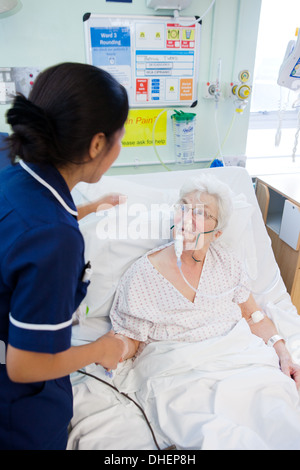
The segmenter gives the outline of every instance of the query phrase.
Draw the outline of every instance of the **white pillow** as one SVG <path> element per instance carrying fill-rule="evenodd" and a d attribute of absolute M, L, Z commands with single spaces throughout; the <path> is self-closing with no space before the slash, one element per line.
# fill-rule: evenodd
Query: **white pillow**
<path fill-rule="evenodd" d="M 106 222 L 110 217 L 106 211 L 98 216 L 90 217 L 88 222 L 81 224 L 81 230 L 85 240 L 85 259 L 91 261 L 93 273 L 86 297 L 83 302 L 88 306 L 89 310 L 88 316 L 91 317 L 108 315 L 112 304 L 115 291 L 120 278 L 133 262 L 142 256 L 148 251 L 169 241 L 170 237 L 170 226 L 164 223 L 165 229 L 164 234 L 159 233 L 160 236 L 153 238 L 143 236 L 139 238 L 139 232 L 146 233 L 149 228 L 153 211 L 148 211 L 141 213 L 139 217 L 128 217 L 128 233 L 132 227 L 131 233 L 137 238 L 127 237 L 126 239 L 122 238 L 107 238 L 101 239 L 101 231 L 103 237 L 103 230 L 102 221 Z M 121 218 L 118 218 L 120 211 L 115 211 L 112 208 L 111 212 L 117 213 L 117 224 Z M 158 213 L 161 222 L 163 215 Z"/>
<path fill-rule="evenodd" d="M 92 213 L 80 221 L 79 225 L 85 241 L 85 259 L 91 261 L 93 272 L 87 294 L 83 302 L 89 309 L 88 318 L 108 315 L 119 279 L 132 263 L 148 251 L 167 242 L 170 237 L 170 228 L 164 224 L 164 235 L 160 234 L 154 239 L 148 236 L 140 238 L 138 231 L 145 233 L 154 214 L 161 222 L 165 214 L 161 213 L 158 206 L 165 203 L 173 195 L 173 191 L 166 192 L 155 188 L 147 187 L 118 178 L 105 176 L 97 183 L 92 185 L 84 183 L 78 184 L 72 194 L 75 204 L 81 204 L 85 202 L 95 200 L 108 193 L 117 192 L 127 195 L 127 200 L 126 204 L 96 214 Z M 116 223 L 117 231 L 115 235 L 119 235 L 120 220 L 124 214 L 125 206 L 132 214 L 125 218 L 131 235 L 136 231 L 136 239 L 128 238 L 123 239 L 117 238 L 105 238 L 105 232 L 110 220 Z M 154 211 L 152 205 L 157 206 Z"/>
<path fill-rule="evenodd" d="M 252 216 L 254 212 L 254 206 L 248 203 L 244 194 L 240 194 L 233 197 L 233 212 L 227 225 L 224 230 L 222 236 L 218 239 L 227 245 L 237 256 L 241 261 L 250 279 L 256 279 L 258 274 L 257 254 L 255 245 L 252 220 Z"/>
<path fill-rule="evenodd" d="M 81 182 L 72 190 L 72 195 L 76 205 L 96 200 L 106 194 L 113 193 L 111 192 L 127 195 L 129 204 L 138 202 L 149 208 L 152 203 L 161 203 L 165 201 L 165 191 L 155 188 L 149 187 L 128 181 L 122 178 L 107 176 L 103 176 L 97 183 L 91 184 Z"/>
<path fill-rule="evenodd" d="M 82 200 L 93 200 L 109 192 L 120 192 L 129 196 L 126 205 L 129 212 L 134 208 L 133 204 L 139 204 L 137 215 L 129 215 L 127 219 L 128 231 L 133 228 L 130 234 L 136 235 L 135 239 L 129 238 L 105 238 L 109 224 L 112 220 L 118 229 L 122 213 L 124 216 L 125 205 L 95 214 L 91 214 L 80 221 L 80 226 L 85 242 L 85 259 L 91 261 L 93 273 L 87 295 L 83 302 L 89 307 L 88 318 L 108 316 L 112 304 L 116 288 L 120 278 L 133 262 L 150 250 L 170 241 L 169 213 L 160 211 L 162 205 L 175 203 L 179 195 L 179 190 L 169 189 L 164 191 L 108 176 L 103 178 L 100 182 L 92 185 L 81 183 L 76 188 L 77 192 L 77 202 L 81 194 Z M 233 199 L 234 210 L 231 218 L 221 238 L 230 248 L 245 255 L 246 250 L 247 259 L 256 260 L 255 247 L 250 248 L 249 243 L 243 241 L 244 237 L 247 241 L 252 234 L 251 217 L 253 209 L 252 205 L 248 204 L 244 195 L 237 195 Z M 150 236 L 138 237 L 138 231 L 145 232 L 149 225 L 153 224 L 153 218 L 163 226 L 163 230 L 156 234 L 156 239 Z M 157 206 L 153 211 L 153 205 Z"/>

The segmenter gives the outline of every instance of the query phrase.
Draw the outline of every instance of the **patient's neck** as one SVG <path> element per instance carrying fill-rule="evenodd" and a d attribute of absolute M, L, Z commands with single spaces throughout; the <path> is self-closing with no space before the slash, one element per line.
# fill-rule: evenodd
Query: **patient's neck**
<path fill-rule="evenodd" d="M 187 266 L 203 265 L 207 253 L 207 249 L 202 248 L 204 249 L 198 250 L 187 250 L 183 251 L 181 258 L 182 263 L 183 263 Z"/>

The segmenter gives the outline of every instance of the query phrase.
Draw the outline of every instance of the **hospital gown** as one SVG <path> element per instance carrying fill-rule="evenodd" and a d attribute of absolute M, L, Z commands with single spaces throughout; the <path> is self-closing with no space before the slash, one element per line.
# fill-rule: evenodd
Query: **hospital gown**
<path fill-rule="evenodd" d="M 300 418 L 299 397 L 294 381 L 281 372 L 275 350 L 266 346 L 262 339 L 252 334 L 247 322 L 242 317 L 239 305 L 248 299 L 250 292 L 247 286 L 248 278 L 237 258 L 218 242 L 210 245 L 199 282 L 198 291 L 193 302 L 185 298 L 149 261 L 148 253 L 133 264 L 121 279 L 111 312 L 112 325 L 115 331 L 142 342 L 137 355 L 129 369 L 116 375 L 114 384 L 124 393 L 133 393 L 155 428 L 168 445 L 175 444 L 178 449 L 236 450 L 299 449 Z"/>
<path fill-rule="evenodd" d="M 114 331 L 147 344 L 153 341 L 166 340 L 196 342 L 227 334 L 241 318 L 241 311 L 238 304 L 246 301 L 249 297 L 248 280 L 238 259 L 224 246 L 218 242 L 211 244 L 206 256 L 196 295 L 193 302 L 184 297 L 150 262 L 148 255 L 164 248 L 160 247 L 149 252 L 134 263 L 124 275 L 120 281 L 110 315 Z"/>

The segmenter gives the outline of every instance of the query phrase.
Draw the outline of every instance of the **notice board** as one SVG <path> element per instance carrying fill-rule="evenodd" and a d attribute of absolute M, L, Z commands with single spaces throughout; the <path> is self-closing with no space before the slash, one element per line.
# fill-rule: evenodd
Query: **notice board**
<path fill-rule="evenodd" d="M 197 102 L 197 94 L 200 48 L 200 37 L 201 23 L 197 22 L 195 18 L 180 17 L 180 21 L 168 16 L 107 16 L 88 13 L 83 16 L 85 34 L 86 54 L 88 63 L 106 70 L 114 76 L 127 90 L 131 107 L 142 107 L 195 106 Z"/>

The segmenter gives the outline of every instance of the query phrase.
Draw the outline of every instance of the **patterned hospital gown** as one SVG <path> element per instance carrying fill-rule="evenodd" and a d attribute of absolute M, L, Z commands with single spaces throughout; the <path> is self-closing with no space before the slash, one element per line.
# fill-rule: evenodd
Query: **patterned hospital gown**
<path fill-rule="evenodd" d="M 211 244 L 206 256 L 198 287 L 198 291 L 193 302 L 184 297 L 152 264 L 148 258 L 149 254 L 162 249 L 162 246 L 149 252 L 139 259 L 128 269 L 120 280 L 110 315 L 114 331 L 145 343 L 162 340 L 196 342 L 228 333 L 241 318 L 241 311 L 238 304 L 247 301 L 249 294 L 247 278 L 238 259 L 218 242 Z"/>

